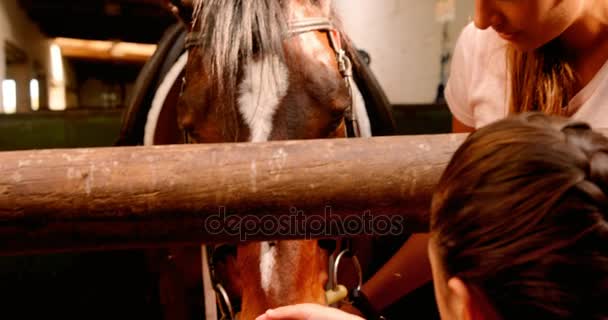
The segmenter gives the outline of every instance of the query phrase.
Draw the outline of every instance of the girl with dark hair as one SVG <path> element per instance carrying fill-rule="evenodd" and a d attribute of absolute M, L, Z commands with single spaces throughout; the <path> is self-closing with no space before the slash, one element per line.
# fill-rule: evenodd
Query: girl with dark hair
<path fill-rule="evenodd" d="M 507 118 L 489 125 L 471 134 L 454 155 L 441 178 L 433 197 L 431 212 L 431 236 L 429 251 L 437 300 L 442 319 L 608 319 L 608 237 L 608 140 L 584 123 L 532 113 Z M 306 304 L 269 310 L 257 320 L 292 319 L 361 319 L 355 316 L 321 306 Z"/>

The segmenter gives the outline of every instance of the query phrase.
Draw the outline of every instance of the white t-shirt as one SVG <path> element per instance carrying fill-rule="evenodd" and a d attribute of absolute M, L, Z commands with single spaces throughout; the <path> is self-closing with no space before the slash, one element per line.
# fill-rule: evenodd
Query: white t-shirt
<path fill-rule="evenodd" d="M 506 65 L 506 41 L 499 37 L 493 29 L 479 30 L 471 22 L 462 32 L 457 42 L 451 64 L 450 76 L 445 89 L 445 98 L 454 117 L 467 126 L 475 128 L 479 128 L 504 117 L 508 115 L 510 87 Z M 570 101 L 568 107 L 576 111 L 571 117 L 588 123 L 595 128 L 608 128 L 608 60 L 588 84 Z"/>

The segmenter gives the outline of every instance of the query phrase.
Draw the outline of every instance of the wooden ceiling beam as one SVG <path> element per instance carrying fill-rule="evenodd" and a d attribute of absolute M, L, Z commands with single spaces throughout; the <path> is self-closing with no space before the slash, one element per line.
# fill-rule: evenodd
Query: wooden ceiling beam
<path fill-rule="evenodd" d="M 126 62 L 143 63 L 149 59 L 156 49 L 156 45 L 151 45 L 119 42 L 99 41 L 89 41 L 78 39 L 69 39 L 61 38 L 55 40 L 55 43 L 60 46 L 63 56 L 69 58 L 88 59 L 102 61 L 117 61 Z"/>
<path fill-rule="evenodd" d="M 166 8 L 163 0 L 89 0 L 85 1 L 79 0 L 18 0 L 31 19 L 35 21 L 49 38 L 60 37 L 80 38 L 105 40 L 114 39 L 125 41 L 147 43 L 156 43 L 162 35 L 165 29 L 176 21 L 172 15 Z"/>

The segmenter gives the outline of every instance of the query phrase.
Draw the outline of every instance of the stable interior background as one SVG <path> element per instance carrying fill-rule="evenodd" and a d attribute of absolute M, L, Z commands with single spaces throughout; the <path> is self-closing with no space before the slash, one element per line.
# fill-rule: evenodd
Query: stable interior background
<path fill-rule="evenodd" d="M 162 0 L 1 0 L 0 5 L 0 140 L 0 150 L 110 146 L 117 138 L 123 111 L 132 91 L 135 79 L 163 33 L 175 20 L 163 7 Z M 451 132 L 451 118 L 438 90 L 448 75 L 450 53 L 461 29 L 468 23 L 473 12 L 474 0 L 337 0 L 335 4 L 347 31 L 357 46 L 370 54 L 372 69 L 393 105 L 393 113 L 401 134 L 426 134 Z M 88 253 L 0 258 L 0 306 L 5 314 L 14 313 L 19 320 L 43 316 L 68 318 L 158 319 L 157 297 L 146 295 L 150 288 L 144 288 L 148 280 L 135 263 L 139 259 L 130 252 L 119 253 Z M 139 44 L 138 49 L 127 54 L 106 53 L 95 56 L 83 56 L 69 39 L 103 40 L 100 46 L 127 42 Z M 455 7 L 454 12 L 443 12 L 442 6 Z"/>

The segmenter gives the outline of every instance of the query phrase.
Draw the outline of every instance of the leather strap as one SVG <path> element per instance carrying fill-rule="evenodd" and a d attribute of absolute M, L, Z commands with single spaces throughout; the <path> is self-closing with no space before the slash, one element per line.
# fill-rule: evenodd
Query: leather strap
<path fill-rule="evenodd" d="M 358 309 L 363 315 L 365 319 L 370 320 L 386 320 L 386 318 L 377 311 L 370 302 L 366 295 L 358 288 L 351 291 L 350 298 L 354 307 Z"/>

